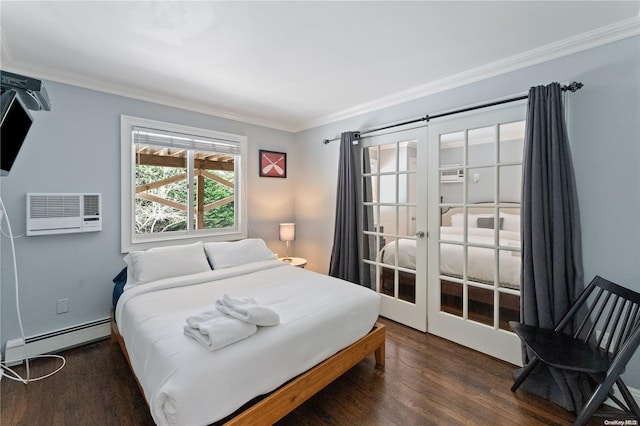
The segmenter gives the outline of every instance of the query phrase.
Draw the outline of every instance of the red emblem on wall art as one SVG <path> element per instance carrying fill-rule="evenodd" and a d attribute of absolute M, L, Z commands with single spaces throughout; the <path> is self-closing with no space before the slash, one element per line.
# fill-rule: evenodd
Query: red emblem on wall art
<path fill-rule="evenodd" d="M 273 177 L 286 178 L 286 153 L 262 150 L 259 150 L 259 176 L 264 177 Z"/>

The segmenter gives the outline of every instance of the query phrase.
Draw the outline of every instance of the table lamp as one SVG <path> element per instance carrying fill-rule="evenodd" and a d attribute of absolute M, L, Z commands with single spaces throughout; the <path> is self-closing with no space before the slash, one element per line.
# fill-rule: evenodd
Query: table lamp
<path fill-rule="evenodd" d="M 286 253 L 286 257 L 282 260 L 286 262 L 291 262 L 291 258 L 289 257 L 289 253 L 290 242 L 295 240 L 295 223 L 281 223 L 279 226 L 279 241 L 285 241 L 287 250 Z"/>

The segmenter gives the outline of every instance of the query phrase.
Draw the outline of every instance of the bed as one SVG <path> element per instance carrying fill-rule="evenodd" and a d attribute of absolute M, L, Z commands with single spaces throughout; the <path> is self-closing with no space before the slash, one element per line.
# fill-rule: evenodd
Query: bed
<path fill-rule="evenodd" d="M 494 251 L 477 245 L 492 246 L 495 242 L 494 224 L 499 223 L 498 237 L 499 251 L 499 272 L 498 281 L 500 287 L 516 290 L 520 288 L 521 259 L 520 250 L 520 220 L 518 207 L 501 208 L 497 222 L 486 207 L 469 207 L 467 213 L 467 243 L 471 244 L 467 249 L 467 280 L 488 285 L 494 285 L 495 259 Z M 440 277 L 442 304 L 461 306 L 463 287 L 457 282 L 464 278 L 464 246 L 460 244 L 464 241 L 464 216 L 461 208 L 451 208 L 443 215 L 440 230 Z M 379 262 L 384 264 L 395 265 L 397 255 L 397 266 L 409 270 L 416 270 L 416 241 L 412 239 L 404 239 L 400 238 L 385 245 L 380 251 Z M 415 272 L 398 270 L 400 298 L 415 303 Z M 493 296 L 491 292 L 473 289 L 469 294 L 470 302 L 480 309 L 484 309 L 481 305 L 493 305 Z M 381 267 L 381 288 L 383 294 L 394 295 L 394 269 Z M 507 314 L 519 319 L 519 296 L 503 293 L 500 302 L 501 307 L 512 312 Z"/>
<path fill-rule="evenodd" d="M 233 243 L 208 243 L 155 249 L 153 262 L 144 259 L 150 251 L 127 256 L 127 283 L 117 301 L 112 327 L 112 337 L 120 343 L 150 408 L 154 421 L 160 425 L 206 424 L 222 421 L 232 424 L 272 424 L 368 355 L 375 353 L 378 366 L 384 363 L 384 327 L 376 323 L 379 309 L 379 295 L 369 289 L 279 262 L 260 239 Z M 280 324 L 269 327 L 258 327 L 256 334 L 212 352 L 183 333 L 186 317 L 209 310 L 225 294 L 238 298 L 253 297 L 258 304 L 268 307 L 279 314 Z"/>

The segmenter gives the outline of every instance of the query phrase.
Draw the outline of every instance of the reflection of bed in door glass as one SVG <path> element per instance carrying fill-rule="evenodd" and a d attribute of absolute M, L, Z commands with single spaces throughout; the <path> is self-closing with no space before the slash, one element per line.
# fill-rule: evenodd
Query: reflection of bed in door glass
<path fill-rule="evenodd" d="M 468 318 L 489 325 L 493 324 L 494 290 L 472 285 L 478 283 L 493 287 L 494 283 L 495 256 L 498 252 L 499 271 L 498 281 L 500 289 L 511 289 L 515 292 L 499 292 L 499 328 L 508 329 L 508 320 L 519 320 L 519 295 L 515 294 L 520 287 L 520 224 L 519 207 L 500 209 L 500 218 L 496 221 L 492 214 L 468 214 L 467 239 L 466 243 L 468 295 Z M 460 220 L 462 209 L 450 209 L 443 217 L 443 225 L 440 229 L 440 240 L 441 310 L 462 317 L 463 303 L 463 285 L 458 281 L 464 278 L 464 235 Z M 411 239 L 400 239 L 386 244 L 381 251 L 380 258 L 383 264 L 395 265 L 397 252 L 398 267 L 415 270 L 416 264 L 416 241 Z M 409 301 L 415 301 L 415 273 L 398 270 L 399 298 Z M 383 294 L 394 295 L 395 269 L 381 267 L 381 288 Z M 494 223 L 499 223 L 498 240 L 499 250 L 494 249 L 495 241 Z M 477 209 L 484 213 L 488 209 Z M 476 211 L 469 207 L 468 212 Z"/>

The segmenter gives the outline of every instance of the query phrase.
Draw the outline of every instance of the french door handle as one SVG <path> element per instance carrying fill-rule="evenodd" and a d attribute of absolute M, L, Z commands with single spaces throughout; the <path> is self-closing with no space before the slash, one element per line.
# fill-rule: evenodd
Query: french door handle
<path fill-rule="evenodd" d="M 424 238 L 426 234 L 425 233 L 424 231 L 419 231 L 414 235 L 418 238 Z"/>

